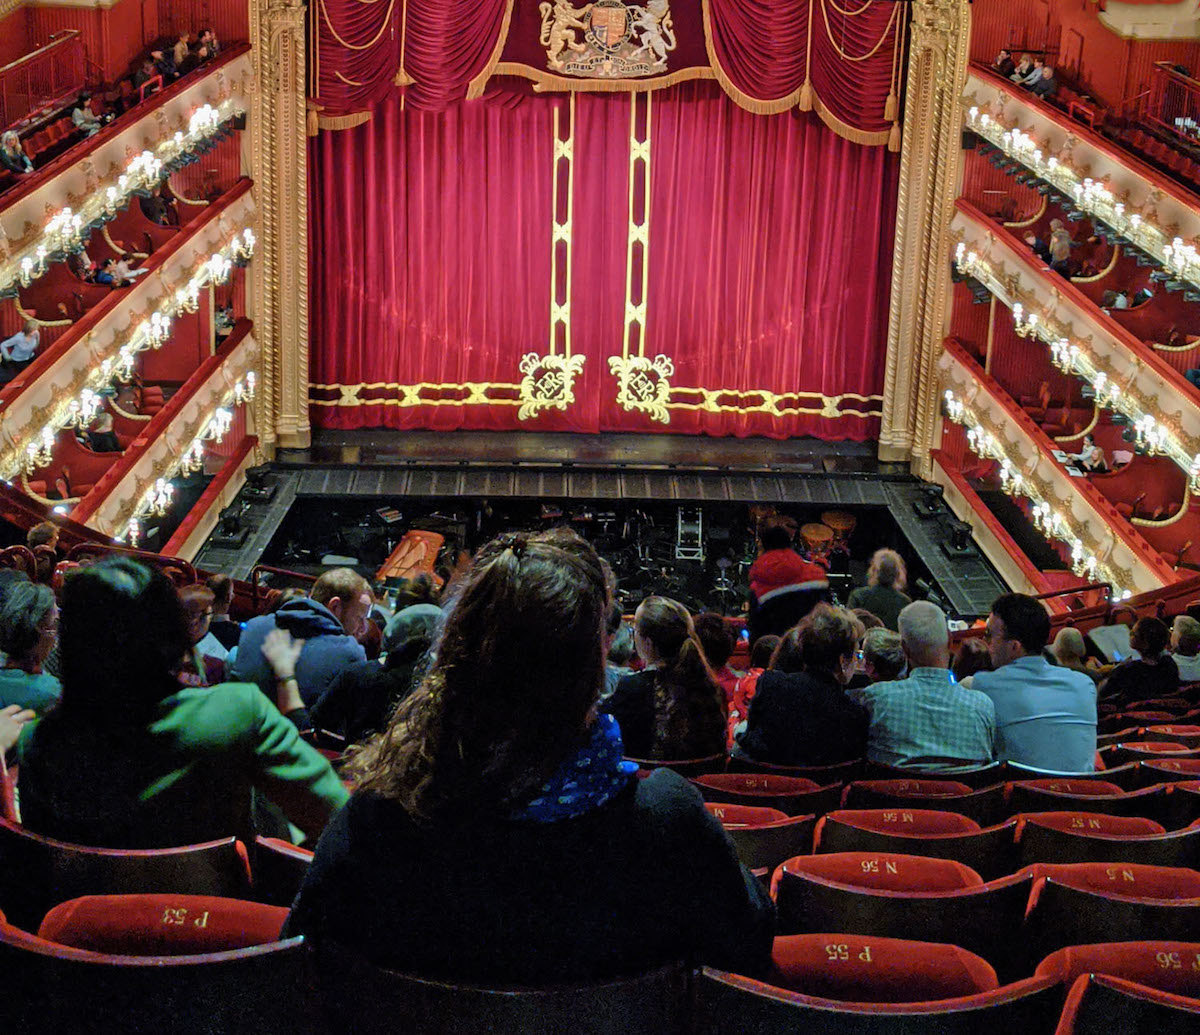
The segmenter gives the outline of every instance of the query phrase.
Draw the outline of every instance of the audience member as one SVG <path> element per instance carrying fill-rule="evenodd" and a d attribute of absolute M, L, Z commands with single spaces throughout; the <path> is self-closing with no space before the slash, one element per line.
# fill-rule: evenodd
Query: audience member
<path fill-rule="evenodd" d="M 1009 50 L 1002 48 L 993 63 L 992 68 L 994 72 L 1006 78 L 1012 75 L 1016 69 L 1016 67 Z"/>
<path fill-rule="evenodd" d="M 87 92 L 80 94 L 75 106 L 72 111 L 71 117 L 73 125 L 87 137 L 92 137 L 102 128 L 103 122 L 92 110 L 90 106 L 91 96 Z"/>
<path fill-rule="evenodd" d="M 886 628 L 897 631 L 899 613 L 912 600 L 903 592 L 907 584 L 906 568 L 903 560 L 896 551 L 888 549 L 880 549 L 873 554 L 867 574 L 867 585 L 851 591 L 848 603 L 851 609 L 864 608 L 879 618 Z"/>
<path fill-rule="evenodd" d="M 181 660 L 178 672 L 179 683 L 189 686 L 206 686 L 223 681 L 225 661 L 228 653 L 221 643 L 210 633 L 209 626 L 213 611 L 214 593 L 204 585 L 196 584 L 180 588 L 179 595 L 187 621 L 190 647 Z"/>
<path fill-rule="evenodd" d="M 1024 235 L 1024 241 L 1031 249 L 1034 254 L 1045 263 L 1049 265 L 1052 261 L 1050 249 L 1047 243 L 1033 232 L 1029 232 Z"/>
<path fill-rule="evenodd" d="M 177 64 L 177 69 L 180 76 L 186 75 L 194 70 L 206 61 L 210 55 L 208 50 L 204 45 L 200 45 L 189 51 L 182 61 Z"/>
<path fill-rule="evenodd" d="M 991 670 L 993 666 L 987 644 L 980 638 L 970 638 L 961 642 L 954 658 L 951 669 L 953 676 L 958 683 L 970 686 L 972 677 L 978 672 Z"/>
<path fill-rule="evenodd" d="M 1091 679 L 1094 685 L 1101 679 L 1100 672 L 1086 666 L 1087 648 L 1083 635 L 1077 628 L 1066 627 L 1058 631 L 1051 648 L 1053 659 L 1060 667 L 1080 673 Z"/>
<path fill-rule="evenodd" d="M 314 583 L 309 596 L 290 600 L 273 613 L 252 618 L 244 627 L 231 668 L 231 678 L 236 681 L 256 683 L 265 695 L 273 699 L 275 679 L 270 666 L 261 654 L 261 644 L 273 628 L 284 628 L 294 637 L 304 641 L 296 673 L 305 707 L 312 708 L 346 665 L 366 660 L 366 654 L 358 639 L 365 631 L 366 617 L 372 602 L 371 590 L 366 580 L 349 568 L 337 568 L 326 572 Z"/>
<path fill-rule="evenodd" d="M 985 632 L 994 670 L 975 674 L 972 688 L 990 699 L 996 712 L 996 758 L 1050 771 L 1078 773 L 1093 772 L 1095 761 L 1097 712 L 1095 683 L 1084 674 L 1049 663 L 1042 653 L 1049 638 L 1050 618 L 1043 604 L 1032 596 L 1012 593 L 1000 596 L 992 605 Z"/>
<path fill-rule="evenodd" d="M 1042 72 L 1045 63 L 1042 57 L 1035 57 L 1028 71 L 1019 81 L 1022 86 L 1030 88 L 1042 78 Z"/>
<path fill-rule="evenodd" d="M 214 315 L 214 330 L 217 341 L 222 341 L 232 333 L 236 323 L 232 305 L 227 303 L 217 309 Z"/>
<path fill-rule="evenodd" d="M 1040 77 L 1028 85 L 1033 95 L 1043 99 L 1048 99 L 1053 96 L 1057 88 L 1057 82 L 1052 66 L 1044 65 L 1041 70 Z"/>
<path fill-rule="evenodd" d="M 24 149 L 23 144 L 17 132 L 9 129 L 0 136 L 0 161 L 6 169 L 18 175 L 28 174 L 34 171 L 33 163 Z"/>
<path fill-rule="evenodd" d="M 652 595 L 642 602 L 635 613 L 634 636 L 637 651 L 647 668 L 620 681 L 606 706 L 618 723 L 627 754 L 636 758 L 681 759 L 705 757 L 724 752 L 726 715 L 724 696 L 707 663 L 688 611 L 679 603 L 667 598 Z"/>
<path fill-rule="evenodd" d="M 22 330 L 0 342 L 0 364 L 3 380 L 10 381 L 30 365 L 35 357 L 40 341 L 40 331 L 38 321 L 29 318 L 24 324 Z"/>
<path fill-rule="evenodd" d="M 210 56 L 215 56 L 219 53 L 220 47 L 219 41 L 214 31 L 207 27 L 200 30 L 198 37 L 199 44 L 204 47 Z"/>
<path fill-rule="evenodd" d="M 1175 617 L 1171 631 L 1170 647 L 1171 655 L 1176 664 L 1180 683 L 1200 682 L 1200 622 L 1186 614 Z"/>
<path fill-rule="evenodd" d="M 146 218 L 158 225 L 168 225 L 170 221 L 170 204 L 163 194 L 161 186 L 156 186 L 151 192 L 149 196 L 140 199 L 140 207 Z"/>
<path fill-rule="evenodd" d="M 0 708 L 0 755 L 7 754 L 17 743 L 24 724 L 36 717 L 34 711 L 27 709 L 23 709 L 16 705 Z"/>
<path fill-rule="evenodd" d="M 711 612 L 706 612 L 694 617 L 694 627 L 713 675 L 724 694 L 726 710 L 732 702 L 733 693 L 739 674 L 728 666 L 728 662 L 736 646 L 736 637 L 721 615 Z"/>
<path fill-rule="evenodd" d="M 1071 250 L 1074 245 L 1074 241 L 1061 219 L 1055 218 L 1050 221 L 1051 234 L 1048 247 L 1050 256 L 1050 263 L 1051 269 L 1065 276 L 1069 274 L 1071 263 Z"/>
<path fill-rule="evenodd" d="M 134 88 L 139 88 L 147 82 L 160 74 L 153 60 L 147 58 L 143 60 L 139 70 L 134 74 L 133 81 Z"/>
<path fill-rule="evenodd" d="M 875 684 L 852 693 L 866 708 L 870 716 L 867 756 L 873 762 L 928 771 L 943 771 L 992 761 L 996 727 L 994 705 L 985 695 L 957 686 L 949 669 L 949 633 L 945 614 L 934 604 L 920 600 L 906 606 L 899 615 L 899 631 L 910 674 L 905 679 Z"/>
<path fill-rule="evenodd" d="M 1104 292 L 1102 299 L 1102 307 L 1106 309 L 1115 310 L 1124 310 L 1129 308 L 1129 300 L 1127 294 L 1122 290 L 1109 290 Z"/>
<path fill-rule="evenodd" d="M 60 531 L 59 527 L 51 521 L 43 521 L 32 527 L 26 535 L 26 545 L 35 553 L 37 581 L 48 584 L 58 563 L 57 549 Z M 49 547 L 49 551 L 37 549 L 40 547 Z"/>
<path fill-rule="evenodd" d="M 427 656 L 433 645 L 442 619 L 442 610 L 429 602 L 404 607 L 391 618 L 384 635 L 383 646 L 386 656 L 383 663 L 368 660 L 344 667 L 310 711 L 313 726 L 341 734 L 351 743 L 384 729 L 395 706 L 412 692 L 421 676 Z"/>
<path fill-rule="evenodd" d="M 1018 63 L 1009 77 L 1014 82 L 1020 83 L 1032 73 L 1034 66 L 1034 61 L 1032 55 L 1028 53 L 1023 53 L 1020 58 Z"/>
<path fill-rule="evenodd" d="M 22 581 L 7 590 L 0 611 L 0 648 L 5 654 L 5 666 L 0 671 L 0 706 L 17 705 L 41 715 L 58 702 L 63 691 L 59 680 L 43 672 L 42 665 L 55 644 L 58 630 L 58 613 L 53 593 L 48 586 Z"/>
<path fill-rule="evenodd" d="M 302 741 L 270 701 L 250 686 L 227 684 L 209 688 L 180 688 L 172 672 L 189 646 L 187 621 L 174 586 L 163 576 L 127 558 L 112 558 L 76 571 L 67 578 L 62 595 L 61 642 L 63 694 L 61 704 L 43 718 L 25 725 L 18 748 L 23 823 L 35 832 L 75 843 L 102 847 L 147 848 L 191 844 L 235 835 L 252 844 L 251 789 L 262 791 L 304 833 L 314 838 L 349 795 L 325 759 Z"/>
<path fill-rule="evenodd" d="M 122 448 L 119 440 L 114 430 L 114 419 L 111 413 L 101 412 L 95 419 L 92 427 L 87 433 L 87 444 L 94 452 L 121 452 Z"/>
<path fill-rule="evenodd" d="M 189 33 L 183 32 L 178 38 L 172 49 L 172 60 L 176 67 L 180 67 L 191 52 L 191 42 L 192 38 Z"/>
<path fill-rule="evenodd" d="M 1164 623 L 1155 618 L 1142 618 L 1136 622 L 1130 634 L 1130 645 L 1136 656 L 1120 662 L 1100 685 L 1101 698 L 1128 702 L 1168 695 L 1176 691 L 1179 684 L 1179 671 L 1173 656 L 1167 652 L 1170 640 L 1170 631 Z"/>
<path fill-rule="evenodd" d="M 208 578 L 206 586 L 213 594 L 212 616 L 209 627 L 209 632 L 228 652 L 237 646 L 241 633 L 240 624 L 230 618 L 229 613 L 232 604 L 234 587 L 232 578 L 224 574 L 216 574 Z"/>
<path fill-rule="evenodd" d="M 639 781 L 623 755 L 618 724 L 594 710 L 604 671 L 601 631 L 611 603 L 595 551 L 576 535 L 560 532 L 502 537 L 480 550 L 445 621 L 436 661 L 418 689 L 399 706 L 387 729 L 353 758 L 348 773 L 358 789 L 323 837 L 285 928 L 319 947 L 325 940 L 355 949 L 375 964 L 436 978 L 475 982 L 540 985 L 635 973 L 671 960 L 686 959 L 742 973 L 762 974 L 769 963 L 774 913 L 764 886 L 741 867 L 721 826 L 686 780 L 664 768 Z M 696 659 L 703 656 L 689 631 Z"/>
<path fill-rule="evenodd" d="M 826 568 L 802 557 L 793 548 L 794 522 L 783 516 L 772 516 L 762 523 L 759 535 L 761 551 L 749 570 L 750 606 L 749 620 L 753 637 L 784 632 L 822 600 L 829 600 L 830 592 Z"/>
<path fill-rule="evenodd" d="M 614 603 L 610 609 L 605 641 L 606 648 L 605 687 L 601 697 L 602 704 L 612 695 L 621 679 L 634 674 L 634 669 L 629 665 L 635 652 L 633 630 L 623 619 L 621 608 Z"/>
<path fill-rule="evenodd" d="M 748 671 L 737 680 L 727 720 L 727 750 L 732 749 L 736 733 L 741 731 L 737 728 L 744 723 L 752 701 L 756 693 L 759 677 L 768 669 L 774 652 L 781 640 L 778 635 L 771 634 L 758 638 L 751 646 Z"/>
<path fill-rule="evenodd" d="M 1096 444 L 1091 434 L 1084 436 L 1081 451 L 1077 454 L 1073 454 L 1073 458 L 1081 469 L 1089 473 L 1103 473 L 1108 471 L 1107 457 L 1104 450 Z"/>
<path fill-rule="evenodd" d="M 866 745 L 867 713 L 846 695 L 845 687 L 855 669 L 859 630 L 851 614 L 845 609 L 822 603 L 783 637 L 774 654 L 770 669 L 760 676 L 744 732 L 737 739 L 737 754 L 755 761 L 786 766 L 821 766 L 863 757 Z"/>
<path fill-rule="evenodd" d="M 878 628 L 885 628 L 884 624 L 880 618 L 865 608 L 859 607 L 851 608 L 851 612 L 863 627 L 865 632 L 869 632 L 873 629 Z"/>
<path fill-rule="evenodd" d="M 903 677 L 906 666 L 906 659 L 902 648 L 899 634 L 881 626 L 874 629 L 868 629 L 862 641 L 862 655 L 863 669 L 867 679 L 867 684 L 897 680 Z"/>
<path fill-rule="evenodd" d="M 177 72 L 173 59 L 173 53 L 161 50 L 154 50 L 149 54 L 155 65 L 156 72 L 163 78 L 164 83 L 176 78 Z"/>

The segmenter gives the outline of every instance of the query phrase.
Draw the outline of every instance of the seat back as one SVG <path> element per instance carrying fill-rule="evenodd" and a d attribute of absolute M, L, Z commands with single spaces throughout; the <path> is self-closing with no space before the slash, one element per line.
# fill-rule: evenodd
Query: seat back
<path fill-rule="evenodd" d="M 772 774 L 725 773 L 693 778 L 706 801 L 775 808 L 790 816 L 807 815 L 821 815 L 838 807 L 842 792 L 840 783 L 821 788 L 813 780 Z"/>
<path fill-rule="evenodd" d="M 1081 975 L 1093 973 L 1120 978 L 1174 994 L 1193 997 L 1200 996 L 1200 942 L 1154 941 L 1125 941 L 1069 946 L 1058 950 L 1041 961 L 1036 970 L 1037 976 L 1052 977 L 1069 989 Z"/>
<path fill-rule="evenodd" d="M 842 808 L 851 810 L 893 808 L 914 808 L 954 812 L 967 817 L 982 825 L 990 825 L 1005 818 L 1005 785 L 999 783 L 976 791 L 960 781 L 925 779 L 857 781 L 848 786 L 843 797 Z"/>
<path fill-rule="evenodd" d="M 727 827 L 726 832 L 734 846 L 740 861 L 752 870 L 765 870 L 769 873 L 788 859 L 798 855 L 804 855 L 811 852 L 816 819 L 812 816 L 790 818 L 765 825 L 749 827 Z"/>
<path fill-rule="evenodd" d="M 20 989 L 20 994 L 0 996 L 0 1030 L 28 1035 L 59 1035 L 63 1033 L 170 1032 L 174 1035 L 211 1035 L 215 1032 L 252 1031 L 259 1035 L 316 1035 L 325 1029 L 316 1023 L 319 1012 L 308 996 L 309 980 L 302 937 L 224 952 L 179 956 L 133 956 L 109 955 L 61 946 L 0 923 L 0 968 L 8 988 Z"/>
<path fill-rule="evenodd" d="M 788 816 L 780 810 L 774 808 L 715 802 L 706 802 L 705 806 L 708 811 L 719 819 L 724 826 L 735 826 L 758 827 L 787 820 Z"/>
<path fill-rule="evenodd" d="M 1021 866 L 1037 863 L 1123 862 L 1160 866 L 1200 869 L 1200 825 L 1164 834 L 1130 835 L 1106 835 L 1059 829 L 1037 823 L 1028 823 L 1021 831 L 1018 848 Z"/>
<path fill-rule="evenodd" d="M 938 1035 L 979 1035 L 984 1032 L 1045 1032 L 1051 1030 L 1061 1002 L 1059 987 L 1052 978 L 1031 978 L 997 990 L 949 1000 L 895 1004 L 845 1003 L 789 991 L 762 982 L 705 967 L 697 978 L 696 1019 L 692 1030 L 698 1035 L 728 1035 L 731 1031 L 759 1035 L 910 1035 L 925 1032 Z"/>
<path fill-rule="evenodd" d="M 143 850 L 102 849 L 75 845 L 36 835 L 7 820 L 0 820 L 0 908 L 16 926 L 34 931 L 49 908 L 71 898 L 94 894 L 164 893 L 200 894 L 231 898 L 248 898 L 250 889 L 246 849 L 233 838 L 175 848 Z"/>
<path fill-rule="evenodd" d="M 1056 1035 L 1111 1035 L 1115 1032 L 1152 1032 L 1156 1035 L 1185 1035 L 1200 1029 L 1200 999 L 1178 996 L 1116 977 L 1097 975 L 1083 975 L 1076 980 L 1067 998 Z"/>
<path fill-rule="evenodd" d="M 864 935 L 819 933 L 776 937 L 773 947 L 771 980 L 786 989 L 829 999 L 859 1003 L 891 1003 L 947 999 L 990 991 L 999 987 L 995 971 L 985 960 L 956 946 Z"/>
<path fill-rule="evenodd" d="M 489 987 L 432 980 L 378 968 L 340 946 L 323 942 L 313 953 L 324 1014 L 331 1030 L 353 1032 L 357 1035 L 392 1035 L 398 1030 L 444 1035 L 496 1031 L 548 1035 L 567 1031 L 596 1035 L 623 1035 L 627 1033 L 685 1035 L 689 1011 L 689 971 L 683 964 L 672 964 L 650 972 L 629 977 L 538 988 Z"/>
<path fill-rule="evenodd" d="M 858 812 L 835 812 L 824 817 L 817 826 L 814 851 L 822 853 L 862 851 L 896 853 L 954 860 L 971 868 L 987 880 L 1013 873 L 1017 869 L 1015 840 L 1016 820 L 1011 820 L 996 826 L 980 829 L 973 821 L 965 820 L 971 825 L 959 833 L 923 834 L 910 833 L 898 822 L 877 830 L 861 824 L 855 817 L 864 815 Z M 894 815 L 903 816 L 898 810 Z"/>
<path fill-rule="evenodd" d="M 306 875 L 314 853 L 277 838 L 267 838 L 259 835 L 252 848 L 252 869 L 254 898 L 258 901 L 279 906 L 289 906 L 295 898 Z"/>
<path fill-rule="evenodd" d="M 640 759 L 628 757 L 625 760 L 633 762 L 642 770 L 649 771 L 659 768 L 666 768 L 686 777 L 692 777 L 724 771 L 727 756 L 723 753 L 714 755 L 691 759 L 667 760 Z"/>
<path fill-rule="evenodd" d="M 1084 794 L 1051 790 L 1022 783 L 1011 785 L 1009 804 L 1010 813 L 1014 815 L 1036 813 L 1077 811 L 1121 817 L 1140 817 L 1160 822 L 1165 806 L 1166 788 L 1162 786 L 1145 788 L 1138 791 L 1123 792 L 1118 789 L 1115 794 L 1096 793 L 1093 789 L 1116 786 L 1095 780 L 1090 784 L 1082 782 L 1075 786 L 1089 788 Z"/>
<path fill-rule="evenodd" d="M 730 773 L 757 773 L 789 776 L 809 779 L 820 786 L 827 786 L 834 783 L 844 783 L 856 779 L 860 773 L 863 765 L 863 760 L 857 759 L 825 766 L 788 767 L 753 761 L 744 757 L 730 756 L 726 770 Z"/>

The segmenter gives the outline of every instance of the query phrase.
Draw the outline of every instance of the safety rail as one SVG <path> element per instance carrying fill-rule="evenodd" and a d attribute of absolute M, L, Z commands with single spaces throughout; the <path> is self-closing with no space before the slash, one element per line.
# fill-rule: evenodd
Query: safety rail
<path fill-rule="evenodd" d="M 1145 116 L 1149 121 L 1185 141 L 1194 148 L 1200 148 L 1200 80 L 1178 71 L 1170 62 L 1160 61 L 1155 63 L 1150 90 L 1150 96 L 1146 103 Z"/>
<path fill-rule="evenodd" d="M 262 576 L 266 574 L 279 576 L 297 581 L 301 584 L 300 588 L 315 583 L 317 577 L 274 566 L 261 564 L 255 566 L 251 571 L 250 576 L 251 598 L 256 611 L 261 600 L 265 600 L 266 596 L 271 590 L 291 587 L 269 586 L 263 587 Z"/>
<path fill-rule="evenodd" d="M 87 77 L 82 32 L 72 29 L 62 33 L 43 46 L 0 68 L 0 125 L 7 128 L 28 119 L 30 115 L 82 91 Z"/>

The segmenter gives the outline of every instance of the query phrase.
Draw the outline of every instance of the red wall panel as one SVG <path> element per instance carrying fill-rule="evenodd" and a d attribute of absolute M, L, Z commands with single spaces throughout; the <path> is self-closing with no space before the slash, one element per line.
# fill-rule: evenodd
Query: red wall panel
<path fill-rule="evenodd" d="M 1035 190 L 1017 182 L 1013 176 L 995 167 L 978 151 L 968 151 L 964 157 L 964 172 L 962 196 L 973 203 L 988 215 L 1014 221 L 1023 221 L 1031 218 L 1038 213 L 1043 204 L 1043 198 Z"/>
<path fill-rule="evenodd" d="M 30 44 L 28 10 L 18 9 L 0 22 L 0 65 L 5 65 L 18 59 L 36 47 Z"/>
<path fill-rule="evenodd" d="M 1053 399 L 1080 399 L 1080 380 L 1061 373 L 1050 363 L 1048 346 L 1038 340 L 1020 337 L 1014 330 L 1010 309 L 997 304 L 990 373 L 1015 400 L 1023 395 L 1036 396 L 1040 383 L 1048 381 Z"/>
<path fill-rule="evenodd" d="M 207 310 L 207 292 L 201 292 L 201 308 L 193 314 L 182 313 L 176 318 L 172 338 L 158 350 L 148 350 L 141 355 L 142 376 L 147 382 L 182 384 L 211 353 L 206 336 L 209 317 Z"/>
<path fill-rule="evenodd" d="M 235 184 L 241 175 L 241 135 L 236 133 L 221 141 L 214 149 L 200 156 L 199 160 L 174 174 L 170 181 L 173 189 L 187 198 L 199 200 L 223 193 Z"/>
<path fill-rule="evenodd" d="M 248 39 L 249 3 L 245 0 L 160 0 L 156 5 L 160 30 L 163 35 L 176 35 L 185 31 L 195 35 L 204 27 L 211 27 L 223 43 L 236 40 L 241 41 Z"/>
<path fill-rule="evenodd" d="M 950 329 L 950 335 L 958 339 L 982 364 L 985 356 L 989 318 L 991 304 L 975 303 L 969 287 L 963 282 L 956 282 L 953 287 L 953 292 Z"/>

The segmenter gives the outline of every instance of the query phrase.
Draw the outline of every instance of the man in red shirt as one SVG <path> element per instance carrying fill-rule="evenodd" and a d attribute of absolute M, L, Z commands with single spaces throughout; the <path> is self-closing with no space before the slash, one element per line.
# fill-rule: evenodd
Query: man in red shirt
<path fill-rule="evenodd" d="M 820 564 L 803 558 L 792 549 L 793 532 L 787 519 L 776 517 L 767 520 L 761 529 L 759 539 L 763 551 L 752 565 L 749 573 L 750 595 L 750 611 L 749 622 L 752 639 L 772 633 L 781 635 L 802 618 L 820 601 L 829 599 L 830 592 L 826 568 Z"/>

